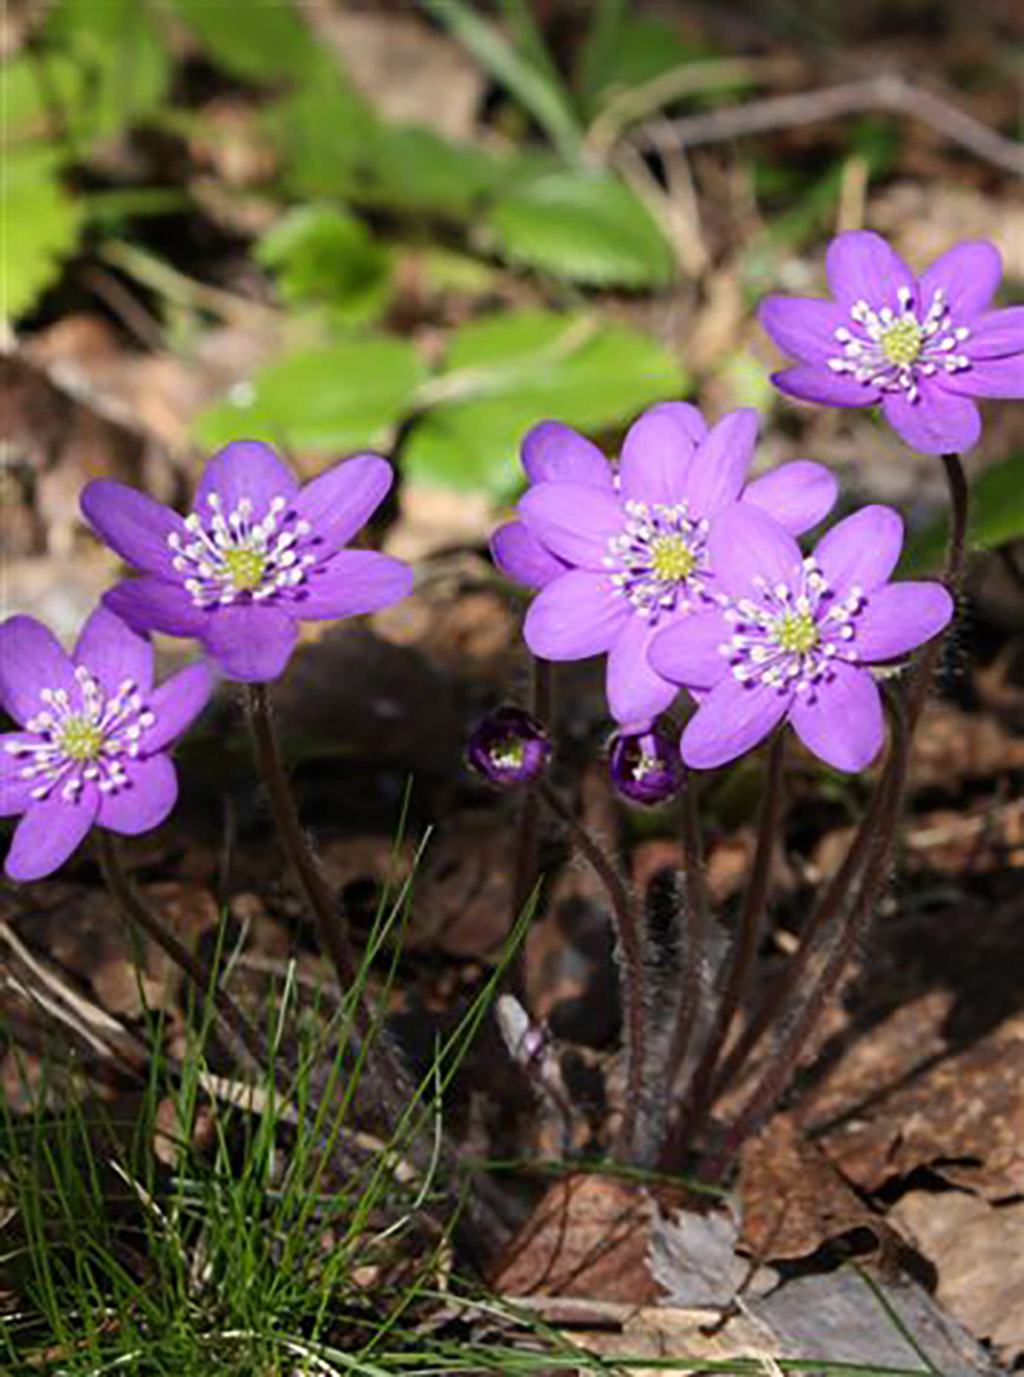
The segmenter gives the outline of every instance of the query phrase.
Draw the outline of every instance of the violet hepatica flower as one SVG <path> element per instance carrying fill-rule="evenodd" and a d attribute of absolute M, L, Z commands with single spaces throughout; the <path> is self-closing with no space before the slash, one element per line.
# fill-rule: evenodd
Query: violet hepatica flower
<path fill-rule="evenodd" d="M 613 785 L 620 794 L 632 802 L 647 806 L 659 805 L 674 796 L 682 785 L 684 775 L 677 738 L 656 722 L 643 733 L 617 732 L 609 746 L 609 768 Z"/>
<path fill-rule="evenodd" d="M 377 552 L 341 549 L 358 532 L 389 491 L 393 476 L 390 465 L 378 455 L 364 454 L 338 463 L 303 486 L 270 447 L 253 440 L 229 443 L 209 461 L 196 493 L 194 510 L 186 517 L 121 483 L 102 479 L 88 484 L 82 496 L 82 512 L 101 538 L 143 575 L 106 593 L 103 603 L 137 630 L 197 638 L 230 678 L 244 682 L 267 682 L 281 674 L 296 643 L 299 621 L 330 620 L 378 610 L 406 596 L 412 585 L 412 571 L 402 562 Z"/>
<path fill-rule="evenodd" d="M 938 259 L 919 279 L 877 233 L 853 230 L 835 237 L 826 254 L 826 270 L 834 301 L 770 296 L 760 305 L 759 318 L 776 345 L 799 362 L 772 377 L 778 388 L 795 397 L 832 406 L 881 405 L 888 422 L 911 447 L 925 453 L 961 453 L 977 442 L 982 424 L 974 398 L 1024 398 L 1024 307 L 990 310 L 1002 274 L 999 252 L 987 241 L 962 242 Z"/>
<path fill-rule="evenodd" d="M 475 728 L 466 747 L 469 764 L 491 783 L 500 787 L 512 787 L 532 782 L 546 771 L 551 753 L 550 739 L 542 726 L 531 715 L 516 707 L 506 706 L 494 711 Z"/>
<path fill-rule="evenodd" d="M 715 582 L 706 539 L 711 519 L 736 501 L 769 512 L 794 534 L 817 523 L 830 509 L 836 494 L 835 479 L 820 465 L 804 461 L 787 464 L 743 487 L 757 435 L 757 413 L 746 408 L 726 415 L 710 431 L 696 408 L 681 402 L 654 407 L 638 419 L 626 435 L 617 472 L 594 445 L 564 425 L 546 421 L 528 434 L 523 447 L 524 464 L 533 484 L 518 505 L 519 519 L 498 531 L 492 549 L 498 565 L 510 576 L 540 590 L 527 614 L 523 634 L 534 655 L 553 661 L 574 660 L 608 652 L 607 693 L 611 714 L 628 729 L 641 730 L 675 698 L 678 688 L 651 665 L 646 652 L 652 637 L 709 602 Z"/>
<path fill-rule="evenodd" d="M 840 771 L 858 771 L 870 763 L 882 745 L 884 726 L 880 694 L 870 667 L 903 656 L 941 631 L 953 616 L 953 598 L 936 582 L 888 582 L 902 547 L 902 520 L 886 506 L 866 506 L 837 524 L 805 559 L 792 536 L 762 511 L 736 505 L 714 523 L 708 540 L 719 586 L 718 608 L 697 614 L 660 634 L 651 646 L 650 656 L 661 674 L 698 692 L 699 708 L 682 733 L 681 752 L 686 765 L 708 769 L 733 760 L 765 737 L 785 719 L 811 751 Z"/>
<path fill-rule="evenodd" d="M 0 736 L 0 813 L 6 816 L 21 814 L 6 861 L 6 874 L 20 882 L 40 878 L 59 868 L 94 824 L 130 836 L 158 826 L 172 810 L 177 796 L 176 773 L 167 751 L 207 704 L 213 680 L 205 664 L 186 668 L 158 687 L 153 686 L 153 647 L 102 606 L 88 619 L 70 658 L 43 624 L 27 616 L 13 616 L 0 625 L 0 702 L 22 730 Z"/>

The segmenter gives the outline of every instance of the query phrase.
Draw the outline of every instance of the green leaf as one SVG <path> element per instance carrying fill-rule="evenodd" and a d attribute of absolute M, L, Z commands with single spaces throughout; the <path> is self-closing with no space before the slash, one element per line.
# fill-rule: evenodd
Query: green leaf
<path fill-rule="evenodd" d="M 350 195 L 364 154 L 366 140 L 376 132 L 377 120 L 367 101 L 335 72 L 320 68 L 312 77 L 270 105 L 265 112 L 265 126 L 278 151 L 284 186 L 296 196 Z"/>
<path fill-rule="evenodd" d="M 311 31 L 290 0 L 255 0 L 240 5 L 237 0 L 171 0 L 174 9 L 214 62 L 234 75 L 259 83 L 307 77 L 313 69 L 327 61 Z M 321 133 L 328 138 L 331 131 L 325 128 Z"/>
<path fill-rule="evenodd" d="M 213 447 L 243 436 L 261 439 L 298 451 L 329 455 L 388 442 L 391 431 L 410 408 L 413 395 L 426 372 L 412 345 L 394 338 L 369 335 L 291 354 L 259 372 L 246 387 L 234 389 L 231 397 L 202 415 L 197 422 L 197 436 L 203 444 Z"/>
<path fill-rule="evenodd" d="M 531 114 L 563 156 L 570 161 L 578 160 L 582 144 L 582 133 L 565 88 L 554 78 L 549 64 L 538 64 L 511 44 L 494 24 L 474 11 L 464 0 L 422 0 L 423 7 L 459 41 L 484 68 Z"/>
<path fill-rule="evenodd" d="M 601 36 L 601 43 L 584 50 L 588 58 L 580 72 L 581 93 L 587 102 L 588 112 L 594 113 L 613 92 L 646 84 L 671 70 L 708 55 L 708 49 L 683 40 L 676 25 L 656 15 L 640 15 L 630 14 L 627 22 L 621 22 L 604 37 L 595 26 L 595 38 Z"/>
<path fill-rule="evenodd" d="M 970 549 L 991 550 L 1015 540 L 1024 539 L 1024 450 L 984 470 L 971 486 L 968 538 Z M 941 566 L 948 532 L 948 515 L 944 515 L 912 536 L 907 543 L 900 566 L 901 574 L 910 575 L 933 572 Z"/>
<path fill-rule="evenodd" d="M 2 315 L 5 320 L 15 320 L 31 307 L 41 293 L 58 275 L 62 261 L 76 247 L 82 218 L 82 208 L 65 191 L 57 176 L 59 157 L 55 154 L 31 145 L 23 149 L 8 150 L 5 156 L 4 210 L 0 259 L 2 263 Z"/>
<path fill-rule="evenodd" d="M 681 394 L 687 380 L 678 361 L 651 338 L 631 328 L 582 315 L 559 315 L 539 310 L 504 314 L 465 325 L 454 334 L 447 356 L 448 372 L 424 390 L 447 388 L 453 399 L 440 401 L 413 429 L 404 453 L 403 470 L 422 482 L 464 488 L 483 488 L 496 496 L 507 496 L 522 480 L 517 451 L 525 430 L 542 419 L 555 418 L 588 431 L 624 424 L 647 405 Z"/>
<path fill-rule="evenodd" d="M 675 260 L 663 233 L 631 189 L 609 173 L 555 172 L 510 189 L 496 204 L 487 221 L 501 253 L 512 262 L 584 284 L 638 288 L 664 285 L 672 279 Z"/>
<path fill-rule="evenodd" d="M 506 181 L 515 172 L 516 160 L 501 158 L 471 144 L 447 139 L 429 130 L 412 126 L 378 126 L 367 134 L 359 157 L 355 161 L 350 196 L 359 203 L 403 210 L 430 212 L 464 218 L 478 208 L 482 198 Z"/>
<path fill-rule="evenodd" d="M 334 318 L 350 323 L 363 323 L 380 315 L 386 307 L 392 283 L 391 254 L 375 241 L 364 223 L 349 212 L 327 205 L 309 205 L 287 212 L 261 239 L 255 248 L 255 259 L 275 273 L 279 297 L 288 304 L 321 306 Z"/>

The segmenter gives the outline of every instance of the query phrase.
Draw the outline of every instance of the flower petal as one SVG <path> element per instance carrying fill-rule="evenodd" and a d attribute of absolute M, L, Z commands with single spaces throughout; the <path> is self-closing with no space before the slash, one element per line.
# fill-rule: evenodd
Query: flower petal
<path fill-rule="evenodd" d="M 147 757 L 165 749 L 180 737 L 204 709 L 212 693 L 214 680 L 209 666 L 204 663 L 188 666 L 157 687 L 147 698 L 146 705 L 155 717 L 154 725 L 145 732 L 140 743 L 143 754 Z"/>
<path fill-rule="evenodd" d="M 711 769 L 735 759 L 764 739 L 785 716 L 792 699 L 792 694 L 760 683 L 739 683 L 730 673 L 711 690 L 685 728 L 681 740 L 681 751 L 684 762 L 693 769 Z"/>
<path fill-rule="evenodd" d="M 569 566 L 546 549 L 521 521 L 510 521 L 498 528 L 491 537 L 490 548 L 494 563 L 505 576 L 529 588 L 542 588 L 554 578 L 567 571 Z"/>
<path fill-rule="evenodd" d="M 219 609 L 210 616 L 203 633 L 203 643 L 208 652 L 219 664 L 228 678 L 241 682 L 268 682 L 278 677 L 286 666 L 297 639 L 297 624 L 280 608 L 255 605 L 241 605 Z"/>
<path fill-rule="evenodd" d="M 884 738 L 884 721 L 879 689 L 868 671 L 838 662 L 831 667 L 831 677 L 827 680 L 819 680 L 811 694 L 796 694 L 790 712 L 790 721 L 806 747 L 828 764 L 841 771 L 856 772 L 865 768 L 876 757 Z"/>
<path fill-rule="evenodd" d="M 972 448 L 981 434 L 981 420 L 977 407 L 969 398 L 961 396 L 934 381 L 920 379 L 917 398 L 912 403 L 904 391 L 888 393 L 883 402 L 883 411 L 891 426 L 910 447 L 924 454 L 962 453 Z M 968 371 L 977 377 L 983 367 L 992 367 L 997 360 L 975 365 Z"/>
<path fill-rule="evenodd" d="M 521 445 L 521 459 L 528 477 L 532 483 L 551 482 L 569 482 L 608 488 L 613 488 L 613 475 L 608 461 L 597 446 L 568 426 L 556 421 L 544 421 L 534 426 L 525 436 Z"/>
<path fill-rule="evenodd" d="M 1024 354 L 1024 305 L 987 312 L 972 323 L 970 336 L 960 347 L 961 352 L 966 353 L 971 359 L 1000 358 L 1015 354 Z"/>
<path fill-rule="evenodd" d="M 859 301 L 865 301 L 874 311 L 883 306 L 898 310 L 901 305 L 899 295 L 901 288 L 911 291 L 911 305 L 916 306 L 918 299 L 916 280 L 907 265 L 881 236 L 871 231 L 856 230 L 842 233 L 832 240 L 826 253 L 826 272 L 832 293 L 847 311 Z"/>
<path fill-rule="evenodd" d="M 1002 262 L 999 252 L 993 244 L 984 240 L 961 242 L 936 260 L 923 274 L 920 281 L 920 298 L 922 309 L 927 313 L 937 289 L 943 292 L 954 325 L 959 326 L 969 322 L 973 317 L 986 309 L 999 286 L 1002 275 Z"/>
<path fill-rule="evenodd" d="M 861 406 L 875 404 L 882 395 L 880 389 L 867 382 L 860 382 L 848 375 L 834 373 L 822 366 L 802 364 L 773 374 L 772 381 L 780 391 L 795 398 L 823 405 L 838 406 Z"/>
<path fill-rule="evenodd" d="M 44 689 L 65 690 L 74 702 L 79 701 L 79 691 L 71 660 L 49 630 L 31 617 L 19 615 L 7 619 L 0 626 L 0 703 L 17 723 L 23 726 L 46 707 L 39 695 Z"/>
<path fill-rule="evenodd" d="M 739 503 L 730 507 L 712 523 L 708 540 L 713 572 L 727 594 L 735 598 L 757 597 L 761 583 L 792 585 L 799 576 L 802 566 L 802 556 L 796 541 L 781 525 L 755 506 Z"/>
<path fill-rule="evenodd" d="M 698 449 L 690 468 L 686 493 L 693 515 L 705 518 L 738 499 L 752 458 L 759 428 L 759 415 L 753 408 L 741 408 L 725 415 L 712 427 L 704 444 Z"/>
<path fill-rule="evenodd" d="M 662 630 L 654 638 L 649 649 L 649 658 L 654 668 L 666 678 L 677 684 L 704 689 L 710 688 L 729 671 L 729 663 L 721 648 L 731 641 L 733 629 L 720 612 L 710 611 L 690 615 Z"/>
<path fill-rule="evenodd" d="M 742 500 L 762 509 L 793 535 L 800 535 L 820 522 L 832 508 L 838 494 L 838 484 L 833 474 L 822 465 L 812 461 L 798 460 L 780 466 L 749 483 L 742 494 Z"/>
<path fill-rule="evenodd" d="M 31 764 L 32 756 L 17 754 L 10 748 L 21 745 L 39 743 L 40 737 L 34 733 L 17 732 L 0 735 L 0 816 L 10 816 L 24 812 L 35 804 L 31 791 L 40 783 L 38 777 L 23 778 L 22 771 Z"/>
<path fill-rule="evenodd" d="M 630 615 L 627 601 L 616 593 L 608 576 L 587 570 L 571 570 L 546 586 L 533 601 L 524 621 L 523 635 L 532 652 L 539 657 L 556 661 L 581 659 L 607 651 L 615 642 Z"/>
<path fill-rule="evenodd" d="M 391 556 L 365 550 L 340 550 L 324 565 L 310 574 L 307 581 L 285 595 L 280 595 L 276 603 L 299 620 L 333 620 L 377 611 L 407 596 L 413 587 L 413 571 L 407 564 Z"/>
<path fill-rule="evenodd" d="M 205 523 L 211 514 L 210 497 L 217 496 L 226 518 L 244 498 L 251 502 L 255 519 L 259 520 L 265 515 L 275 497 L 282 497 L 291 502 L 298 494 L 299 484 L 291 470 L 269 445 L 255 440 L 240 440 L 228 444 L 211 457 L 204 470 L 195 494 L 194 509 Z"/>
<path fill-rule="evenodd" d="M 704 442 L 708 434 L 708 427 L 699 409 L 693 404 L 682 402 L 665 402 L 656 404 L 650 411 L 662 415 L 669 415 L 684 434 L 688 436 L 695 448 Z"/>
<path fill-rule="evenodd" d="M 23 882 L 39 879 L 58 869 L 71 855 L 89 831 L 96 817 L 99 803 L 98 791 L 92 785 L 84 787 L 74 803 L 63 799 L 59 793 L 45 800 L 35 802 L 22 818 L 15 831 L 5 864 L 5 871 L 10 878 Z"/>
<path fill-rule="evenodd" d="M 643 618 L 631 615 L 609 652 L 607 664 L 606 685 L 608 704 L 612 715 L 623 728 L 632 731 L 641 731 L 660 713 L 669 707 L 679 692 L 678 686 L 661 675 L 649 661 L 648 650 L 652 640 L 659 631 Z"/>
<path fill-rule="evenodd" d="M 942 393 L 1001 399 L 1024 399 L 1024 353 L 1007 357 L 976 360 L 968 369 L 944 376 L 936 382 Z"/>
<path fill-rule="evenodd" d="M 167 755 L 157 754 L 143 760 L 134 762 L 127 767 L 128 783 L 116 791 L 102 795 L 96 820 L 100 826 L 125 835 L 137 835 L 159 826 L 170 815 L 178 796 L 177 775 L 173 764 Z"/>
<path fill-rule="evenodd" d="M 299 517 L 309 522 L 313 529 L 312 537 L 321 540 L 331 549 L 338 549 L 349 541 L 366 523 L 389 491 L 394 479 L 393 469 L 387 461 L 376 454 L 367 453 L 355 456 L 334 465 L 305 485 L 293 503 L 293 508 Z"/>
<path fill-rule="evenodd" d="M 874 504 L 861 508 L 840 522 L 825 535 L 814 550 L 814 558 L 831 588 L 840 597 L 845 597 L 855 587 L 871 594 L 888 580 L 899 559 L 903 541 L 903 521 L 893 508 Z"/>
<path fill-rule="evenodd" d="M 841 356 L 841 349 L 835 338 L 836 329 L 850 326 L 849 313 L 833 301 L 770 295 L 762 301 L 757 313 L 759 321 L 779 349 L 797 359 L 810 364 L 825 364 L 829 358 Z"/>
<path fill-rule="evenodd" d="M 544 482 L 530 489 L 518 503 L 519 513 L 534 536 L 553 553 L 571 564 L 597 570 L 603 568 L 609 540 L 623 532 L 626 518 L 618 497 L 609 491 L 576 483 Z"/>
<path fill-rule="evenodd" d="M 127 563 L 143 571 L 175 580 L 179 577 L 173 565 L 174 554 L 168 543 L 169 537 L 188 538 L 183 519 L 173 509 L 122 483 L 112 480 L 94 480 L 87 485 L 79 499 L 82 513 L 97 535 Z"/>
<path fill-rule="evenodd" d="M 124 681 L 131 680 L 143 694 L 152 687 L 154 658 L 152 645 L 148 639 L 134 630 L 102 604 L 91 615 L 82 629 L 73 652 L 74 663 L 89 669 L 108 693 L 116 693 Z"/>
<path fill-rule="evenodd" d="M 628 430 L 621 450 L 619 474 L 621 495 L 624 499 L 654 505 L 674 506 L 680 503 L 686 494 L 687 479 L 696 447 L 691 430 L 681 424 L 671 410 L 655 408 L 641 416 Z"/>
<path fill-rule="evenodd" d="M 938 634 L 952 619 L 955 609 L 953 600 L 946 588 L 937 582 L 919 582 L 907 581 L 882 586 L 870 595 L 864 608 L 854 621 L 855 637 L 850 644 L 858 660 L 862 662 L 886 661 L 905 654 Z"/>
<path fill-rule="evenodd" d="M 104 606 L 138 632 L 158 632 L 174 636 L 201 637 L 211 614 L 206 610 L 195 605 L 191 597 L 181 584 L 150 575 L 124 581 L 105 593 L 102 600 Z"/>

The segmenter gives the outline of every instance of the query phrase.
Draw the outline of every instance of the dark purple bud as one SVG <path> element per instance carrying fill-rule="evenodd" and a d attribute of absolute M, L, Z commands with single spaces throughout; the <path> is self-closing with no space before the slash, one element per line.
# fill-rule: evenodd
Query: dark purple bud
<path fill-rule="evenodd" d="M 469 763 L 495 786 L 507 787 L 528 783 L 539 777 L 546 768 L 551 752 L 550 742 L 542 726 L 523 710 L 512 707 L 502 707 L 491 713 L 471 734 L 467 748 Z"/>
<path fill-rule="evenodd" d="M 643 733 L 620 732 L 613 737 L 609 751 L 611 777 L 618 792 L 631 801 L 645 805 L 655 805 L 670 799 L 680 788 L 683 778 L 683 767 L 677 740 L 657 723 Z"/>

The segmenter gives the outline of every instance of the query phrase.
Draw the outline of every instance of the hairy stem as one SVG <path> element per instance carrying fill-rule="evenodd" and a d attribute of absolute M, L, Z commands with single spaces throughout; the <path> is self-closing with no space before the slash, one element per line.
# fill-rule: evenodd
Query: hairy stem
<path fill-rule="evenodd" d="M 529 785 L 525 791 L 522 799 L 517 831 L 513 877 L 510 925 L 514 925 L 529 899 L 536 882 L 539 845 L 539 827 L 540 801 L 535 785 Z M 549 727 L 552 710 L 552 667 L 549 661 L 533 658 L 532 715 L 542 727 Z M 517 952 L 509 973 L 509 979 L 514 993 L 521 997 L 525 992 L 525 974 L 523 966 L 523 955 L 526 947 L 523 943 Z"/>
<path fill-rule="evenodd" d="M 645 1020 L 645 963 L 643 933 L 634 896 L 617 867 L 587 830 L 546 782 L 539 782 L 537 791 L 546 805 L 566 826 L 573 841 L 601 880 L 608 894 L 622 959 L 624 1008 L 624 1039 L 626 1059 L 626 1090 L 623 1120 L 619 1135 L 618 1147 L 620 1155 L 629 1158 L 637 1142 L 643 1095 L 643 1079 L 646 1039 Z"/>
<path fill-rule="evenodd" d="M 950 502 L 950 526 L 943 579 L 955 600 L 959 597 L 965 564 L 966 540 L 969 517 L 969 492 L 960 456 L 956 454 L 943 454 L 942 459 L 946 476 Z M 946 632 L 935 638 L 924 647 L 918 658 L 908 697 L 908 710 L 911 734 L 914 729 L 932 688 L 936 672 L 942 656 Z"/>
<path fill-rule="evenodd" d="M 702 967 L 709 934 L 709 902 L 703 864 L 703 853 L 697 806 L 697 786 L 692 772 L 687 771 L 681 795 L 681 838 L 683 853 L 683 881 L 682 928 L 683 958 L 679 1004 L 665 1069 L 666 1088 L 673 1087 L 689 1050 L 700 1001 Z"/>
<path fill-rule="evenodd" d="M 110 832 L 99 828 L 96 833 L 99 862 L 105 883 L 126 920 L 144 932 L 181 969 L 200 1001 L 213 1000 L 214 1013 L 233 1058 L 248 1070 L 264 1074 L 270 1063 L 269 1053 L 263 1038 L 228 992 L 218 984 L 213 971 L 185 947 L 160 921 L 140 899 L 123 866 L 118 846 Z"/>

